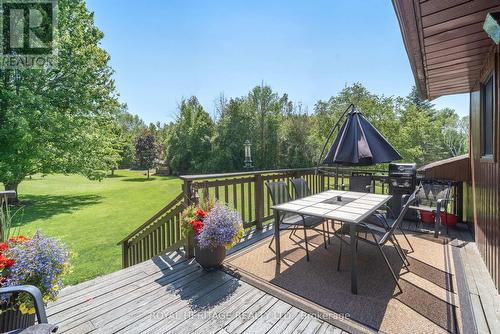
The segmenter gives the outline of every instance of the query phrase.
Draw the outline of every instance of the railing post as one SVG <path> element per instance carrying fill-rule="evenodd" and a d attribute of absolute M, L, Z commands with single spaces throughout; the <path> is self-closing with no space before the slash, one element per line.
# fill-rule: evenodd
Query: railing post
<path fill-rule="evenodd" d="M 255 216 L 256 228 L 259 230 L 263 229 L 263 225 L 264 207 L 264 188 L 263 179 L 261 174 L 255 174 L 255 195 L 254 193 L 255 199 Z"/>
<path fill-rule="evenodd" d="M 463 223 L 464 196 L 463 188 L 464 184 L 465 183 L 461 182 L 455 185 L 455 208 L 454 208 L 458 217 L 458 222 Z"/>
<path fill-rule="evenodd" d="M 129 260 L 129 253 L 128 255 L 129 246 L 128 241 L 123 241 L 122 246 L 122 266 L 123 268 L 127 268 L 130 265 Z"/>
<path fill-rule="evenodd" d="M 186 207 L 187 206 L 194 204 L 193 200 L 195 196 L 196 192 L 192 190 L 192 181 L 188 180 L 184 180 L 183 189 L 184 195 L 184 199 L 186 203 Z M 193 258 L 194 256 L 194 238 L 192 234 L 188 234 L 186 238 L 185 250 L 187 259 L 188 258 Z"/>

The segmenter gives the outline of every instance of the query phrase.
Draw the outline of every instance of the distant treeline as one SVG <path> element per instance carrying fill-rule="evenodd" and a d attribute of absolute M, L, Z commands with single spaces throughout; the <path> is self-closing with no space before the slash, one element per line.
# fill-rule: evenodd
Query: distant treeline
<path fill-rule="evenodd" d="M 301 104 L 292 102 L 286 94 L 280 95 L 268 86 L 257 86 L 250 91 L 247 96 L 230 98 L 221 95 L 216 104 L 216 111 L 213 117 L 208 113 L 194 96 L 180 102 L 176 122 L 146 125 L 138 116 L 129 114 L 123 107 L 118 120 L 123 131 L 124 147 L 121 152 L 121 167 L 129 167 L 134 161 L 134 144 L 138 136 L 145 132 L 154 134 L 161 148 L 161 160 L 175 174 L 230 172 L 244 170 L 244 142 L 248 139 L 252 144 L 252 158 L 256 170 L 308 167 L 316 165 L 320 151 L 331 128 L 349 104 L 353 102 L 371 123 L 380 131 L 408 162 L 415 162 L 419 165 L 468 152 L 468 117 L 459 117 L 454 110 L 448 108 L 437 110 L 430 102 L 421 100 L 414 88 L 407 97 L 392 96 L 388 97 L 371 93 L 359 83 L 345 88 L 327 101 L 318 101 L 312 111 L 305 110 Z"/>

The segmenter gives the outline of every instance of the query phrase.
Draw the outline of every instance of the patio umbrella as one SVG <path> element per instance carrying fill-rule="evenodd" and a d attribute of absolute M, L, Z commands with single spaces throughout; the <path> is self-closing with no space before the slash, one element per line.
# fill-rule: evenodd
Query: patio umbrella
<path fill-rule="evenodd" d="M 378 130 L 356 109 L 354 105 L 350 105 L 346 111 L 351 108 L 346 121 L 342 126 L 327 154 L 322 163 L 326 165 L 353 165 L 364 166 L 395 161 L 402 159 L 399 153 L 395 150 Z M 332 134 L 342 118 L 342 116 L 330 133 L 322 153 L 323 154 Z"/>

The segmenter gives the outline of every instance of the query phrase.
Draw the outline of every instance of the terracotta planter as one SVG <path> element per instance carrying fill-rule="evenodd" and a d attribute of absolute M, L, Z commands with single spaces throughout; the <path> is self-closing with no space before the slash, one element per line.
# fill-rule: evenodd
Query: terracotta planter
<path fill-rule="evenodd" d="M 4 303 L 0 305 L 0 333 L 12 331 L 18 329 L 23 329 L 31 326 L 35 324 L 36 316 L 35 314 L 27 315 L 22 314 L 19 310 L 14 311 L 10 309 L 10 303 Z"/>
<path fill-rule="evenodd" d="M 220 268 L 226 256 L 226 250 L 224 246 L 220 246 L 214 249 L 210 248 L 200 248 L 196 242 L 195 245 L 195 259 L 204 269 L 208 271 Z"/>

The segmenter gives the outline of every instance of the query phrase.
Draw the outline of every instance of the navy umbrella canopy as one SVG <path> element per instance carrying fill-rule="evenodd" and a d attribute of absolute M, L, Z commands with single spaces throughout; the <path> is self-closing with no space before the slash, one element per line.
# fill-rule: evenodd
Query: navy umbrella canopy
<path fill-rule="evenodd" d="M 323 164 L 330 165 L 371 165 L 379 163 L 386 163 L 402 159 L 399 153 L 394 149 L 377 129 L 373 127 L 369 121 L 353 106 L 346 121 L 342 126 L 338 134 L 323 161 Z"/>

